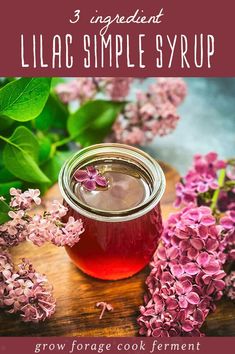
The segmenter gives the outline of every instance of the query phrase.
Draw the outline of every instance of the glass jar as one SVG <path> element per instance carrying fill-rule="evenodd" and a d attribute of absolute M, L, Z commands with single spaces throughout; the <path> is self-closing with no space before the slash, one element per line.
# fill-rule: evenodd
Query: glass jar
<path fill-rule="evenodd" d="M 76 219 L 82 219 L 85 230 L 77 244 L 71 248 L 66 246 L 67 252 L 75 265 L 85 273 L 96 278 L 108 280 L 114 280 L 126 278 L 131 276 L 143 269 L 150 261 L 157 247 L 163 229 L 160 205 L 160 201 L 165 189 L 165 177 L 161 168 L 157 162 L 146 153 L 136 148 L 121 144 L 97 144 L 81 150 L 69 159 L 64 165 L 61 170 L 59 178 L 59 184 L 60 190 L 64 199 L 64 204 L 69 208 L 66 217 L 72 216 Z M 73 177 L 74 173 L 77 169 L 81 169 L 88 165 L 95 165 L 96 162 L 103 163 L 118 161 L 134 166 L 143 173 L 150 189 L 149 197 L 138 205 L 133 208 L 122 210 L 116 210 L 112 211 L 93 208 L 81 201 L 74 192 L 73 182 Z"/>

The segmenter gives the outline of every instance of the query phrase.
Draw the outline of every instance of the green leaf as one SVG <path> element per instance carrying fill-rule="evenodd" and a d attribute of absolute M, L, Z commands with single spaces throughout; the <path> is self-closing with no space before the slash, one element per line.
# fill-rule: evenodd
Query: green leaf
<path fill-rule="evenodd" d="M 5 201 L 1 200 L 0 201 L 0 224 L 2 224 L 8 221 L 9 219 L 10 221 L 10 217 L 8 216 L 8 212 L 11 210 L 9 206 Z"/>
<path fill-rule="evenodd" d="M 47 136 L 51 141 L 52 143 L 59 142 L 61 140 L 61 136 L 60 134 L 55 132 L 50 132 L 52 133 L 48 133 Z"/>
<path fill-rule="evenodd" d="M 5 130 L 12 126 L 14 123 L 15 122 L 11 119 L 7 117 L 1 117 L 0 120 L 0 127 L 1 131 Z"/>
<path fill-rule="evenodd" d="M 10 188 L 12 188 L 21 189 L 23 185 L 24 184 L 20 181 L 16 181 L 15 179 L 15 181 L 0 183 L 0 196 L 8 197 L 9 196 L 9 192 Z"/>
<path fill-rule="evenodd" d="M 50 89 L 51 78 L 22 78 L 9 83 L 0 89 L 0 116 L 7 117 L 22 122 L 34 119 L 40 114 L 47 100 L 49 95 Z"/>
<path fill-rule="evenodd" d="M 110 133 L 112 126 L 118 114 L 124 106 L 124 103 L 118 102 L 107 101 L 99 100 L 91 101 L 87 103 L 82 106 L 73 114 L 69 117 L 67 126 L 70 134 L 77 141 L 83 146 L 86 146 L 97 143 L 102 142 L 106 136 Z"/>
<path fill-rule="evenodd" d="M 55 95 L 51 93 L 43 110 L 40 114 L 35 120 L 34 125 L 35 123 L 35 128 L 44 131 L 49 129 L 50 128 L 54 128 L 65 129 L 66 127 L 68 112 L 67 106 L 66 106 L 61 102 L 59 100 Z"/>
<path fill-rule="evenodd" d="M 11 181 L 15 181 L 15 176 L 10 173 L 4 166 L 1 166 L 0 169 L 0 183 L 11 182 Z M 0 194 L 1 196 L 1 192 Z"/>
<path fill-rule="evenodd" d="M 64 163 L 73 153 L 74 152 L 68 151 L 57 151 L 54 156 L 50 159 L 44 164 L 41 167 L 43 171 L 53 183 L 57 182 L 59 173 L 61 168 Z"/>
<path fill-rule="evenodd" d="M 64 83 L 66 82 L 64 78 L 60 77 L 53 77 L 52 80 L 51 84 L 51 88 L 53 88 L 57 86 L 59 84 Z"/>
<path fill-rule="evenodd" d="M 47 137 L 49 136 L 44 135 L 42 132 L 38 132 L 37 137 L 39 145 L 39 149 L 38 158 L 40 166 L 42 164 L 49 159 L 51 152 L 52 147 L 51 140 Z"/>
<path fill-rule="evenodd" d="M 0 80 L 0 88 L 3 87 L 10 82 L 14 81 L 15 79 L 12 77 L 1 77 Z"/>
<path fill-rule="evenodd" d="M 3 147 L 2 147 L 4 143 L 5 145 L 5 142 L 2 142 L 0 139 L 0 144 L 1 142 L 0 147 L 0 168 L 2 168 L 4 166 L 3 161 Z"/>
<path fill-rule="evenodd" d="M 25 127 L 19 126 L 14 132 L 10 138 L 5 140 L 7 143 L 3 151 L 3 161 L 5 166 L 12 174 L 18 178 L 28 182 L 37 183 L 46 183 L 50 182 L 43 172 L 41 170 L 37 164 L 39 145 L 37 140 L 33 133 Z"/>

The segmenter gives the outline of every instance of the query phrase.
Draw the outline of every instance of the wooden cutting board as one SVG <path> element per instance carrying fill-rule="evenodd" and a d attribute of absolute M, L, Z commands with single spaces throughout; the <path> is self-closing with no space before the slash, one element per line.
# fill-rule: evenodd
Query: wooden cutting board
<path fill-rule="evenodd" d="M 149 272 L 148 267 L 130 279 L 118 281 L 103 281 L 94 279 L 82 273 L 71 263 L 64 249 L 49 245 L 38 248 L 26 242 L 15 248 L 12 253 L 16 262 L 25 257 L 31 259 L 36 269 L 40 272 L 46 274 L 50 282 L 54 287 L 54 294 L 57 300 L 57 307 L 56 312 L 51 319 L 43 323 L 36 324 L 22 323 L 17 317 L 1 312 L 0 331 L 0 336 L 124 336 L 138 336 L 138 328 L 136 321 L 139 306 L 143 303 L 144 285 L 146 277 Z M 218 304 L 216 312 L 209 316 L 203 329 L 207 336 L 235 336 L 235 305 L 227 299 L 222 299 Z M 167 188 L 161 204 L 164 220 L 174 209 L 172 204 L 174 200 L 175 184 L 179 179 L 177 171 L 168 165 L 162 164 L 167 179 Z M 95 304 L 100 301 L 105 301 L 113 305 L 115 311 L 111 313 L 105 313 L 103 319 L 99 320 L 100 309 L 95 308 Z M 47 194 L 45 198 L 48 202 L 54 199 L 61 199 L 57 184 Z"/>

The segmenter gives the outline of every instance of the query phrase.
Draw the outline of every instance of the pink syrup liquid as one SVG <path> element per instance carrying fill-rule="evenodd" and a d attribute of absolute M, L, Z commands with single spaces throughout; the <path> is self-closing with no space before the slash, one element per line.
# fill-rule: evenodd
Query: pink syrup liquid
<path fill-rule="evenodd" d="M 129 277 L 143 269 L 150 261 L 157 247 L 162 231 L 162 217 L 159 204 L 143 215 L 131 220 L 110 222 L 97 220 L 81 215 L 70 207 L 67 217 L 72 216 L 76 219 L 82 218 L 85 230 L 81 237 L 80 241 L 72 248 L 68 247 L 66 249 L 68 253 L 75 265 L 88 275 L 98 278 L 108 280 L 115 280 Z M 99 188 L 94 191 L 88 191 L 78 183 L 74 182 L 73 189 L 74 193 L 80 201 L 92 209 L 108 212 L 112 215 L 116 212 L 125 212 L 139 206 L 147 200 L 151 194 L 151 186 L 147 183 L 147 179 L 137 166 L 123 161 L 113 161 L 96 162 L 95 167 L 108 179 L 109 183 L 107 188 Z"/>

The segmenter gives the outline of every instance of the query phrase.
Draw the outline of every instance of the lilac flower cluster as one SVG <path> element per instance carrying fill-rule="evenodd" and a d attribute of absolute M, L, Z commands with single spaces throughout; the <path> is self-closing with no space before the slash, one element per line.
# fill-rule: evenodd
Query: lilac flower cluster
<path fill-rule="evenodd" d="M 79 100 L 80 104 L 84 103 L 89 100 L 93 99 L 97 93 L 97 87 L 98 89 L 97 83 L 95 78 L 90 78 L 88 77 L 84 78 L 79 78 L 75 80 L 70 81 L 67 83 L 58 84 L 55 90 L 60 99 L 63 103 L 68 103 L 75 100 Z"/>
<path fill-rule="evenodd" d="M 67 83 L 59 84 L 55 90 L 62 102 L 67 103 L 72 102 L 70 101 L 78 100 L 81 104 L 86 102 L 86 101 L 94 99 L 99 92 L 103 93 L 113 100 L 121 100 L 125 98 L 129 94 L 130 86 L 134 78 L 112 77 L 87 77 L 85 78 L 78 78 Z"/>
<path fill-rule="evenodd" d="M 40 246 L 46 242 L 51 242 L 56 245 L 59 246 L 69 245 L 71 247 L 79 241 L 81 233 L 84 231 L 82 221 L 80 220 L 75 220 L 71 215 L 65 224 L 60 220 L 67 214 L 67 208 L 62 205 L 57 201 L 54 201 L 51 206 L 50 211 L 46 211 L 43 215 L 39 214 L 32 216 L 28 215 L 30 210 L 34 204 L 40 205 L 41 201 L 39 197 L 41 191 L 29 189 L 23 193 L 15 188 L 11 188 L 10 193 L 12 197 L 10 203 L 12 210 L 8 213 L 11 220 L 0 226 L 0 247 L 5 248 L 16 246 L 21 242 L 25 240 L 28 240 L 34 243 L 35 245 Z"/>
<path fill-rule="evenodd" d="M 148 87 L 147 92 L 138 90 L 136 97 L 136 102 L 127 103 L 121 113 L 118 117 L 112 128 L 112 134 L 106 138 L 110 141 L 124 143 L 134 145 L 144 145 L 152 141 L 155 136 L 163 136 L 172 132 L 176 127 L 179 117 L 177 111 L 177 107 L 181 104 L 185 97 L 187 92 L 185 82 L 179 78 L 160 78 Z M 81 104 L 89 100 L 94 99 L 97 93 L 101 92 L 113 100 L 117 101 L 124 100 L 129 94 L 131 85 L 134 79 L 132 78 L 108 77 L 103 77 L 99 78 L 78 78 L 65 84 L 61 84 L 56 87 L 56 91 L 62 101 L 65 103 L 78 99 Z"/>
<path fill-rule="evenodd" d="M 122 113 L 118 117 L 113 127 L 113 131 L 114 141 L 135 145 L 144 145 L 152 141 L 157 136 L 163 136 L 172 132 L 176 127 L 179 117 L 177 111 L 177 107 L 181 104 L 185 97 L 187 92 L 185 82 L 179 78 L 159 78 L 155 83 L 149 86 L 147 92 L 138 91 L 136 97 L 136 102 L 127 103 Z"/>
<path fill-rule="evenodd" d="M 49 285 L 46 277 L 36 272 L 29 260 L 23 259 L 21 264 L 19 264 L 16 270 L 10 256 L 6 251 L 0 253 L 0 308 L 2 308 L 8 313 L 20 315 L 24 322 L 36 322 L 43 321 L 47 318 L 50 318 L 55 311 L 55 300 L 52 295 L 52 290 Z"/>
<path fill-rule="evenodd" d="M 217 153 L 211 152 L 204 156 L 202 155 L 194 155 L 194 162 L 192 167 L 176 186 L 176 197 L 175 206 L 186 205 L 192 204 L 196 206 L 205 205 L 212 206 L 212 208 L 220 219 L 220 224 L 222 229 L 220 242 L 226 245 L 227 260 L 235 260 L 235 184 L 234 161 L 227 161 L 219 160 Z M 223 177 L 220 182 L 220 179 L 221 172 Z"/>
<path fill-rule="evenodd" d="M 11 209 L 8 214 L 11 219 L 10 221 L 0 226 L 0 247 L 4 247 L 2 248 L 17 246 L 21 242 L 25 240 L 27 236 L 27 230 L 26 232 L 28 218 L 26 213 L 35 205 L 40 205 L 41 201 L 40 196 L 40 191 L 36 189 L 37 190 L 30 189 L 22 193 L 21 191 L 11 187 L 10 192 L 11 198 L 10 205 Z"/>
<path fill-rule="evenodd" d="M 108 97 L 115 101 L 120 101 L 124 99 L 128 96 L 130 91 L 131 85 L 134 79 L 129 77 L 101 77 L 103 78 L 99 78 L 98 85 L 101 92 L 102 92 Z"/>
<path fill-rule="evenodd" d="M 32 216 L 29 213 L 33 207 L 41 204 L 40 191 L 36 190 L 30 189 L 22 193 L 20 189 L 10 188 L 11 199 L 9 205 L 11 209 L 9 213 L 10 220 L 0 226 L 0 308 L 4 308 L 6 312 L 20 315 L 24 322 L 34 322 L 43 321 L 54 313 L 55 309 L 55 301 L 52 294 L 52 287 L 49 285 L 46 277 L 36 272 L 29 260 L 23 259 L 16 269 L 13 264 L 11 257 L 7 250 L 23 241 L 27 240 L 32 242 L 39 247 L 46 242 L 50 242 L 58 246 L 62 246 L 67 245 L 71 247 L 79 241 L 81 233 L 84 231 L 82 221 L 69 217 L 65 223 L 61 219 L 65 217 L 67 209 L 57 201 L 53 202 L 49 210 L 42 214 L 36 214 Z"/>
<path fill-rule="evenodd" d="M 235 276 L 233 271 L 224 281 L 225 273 L 223 269 L 224 263 L 235 259 L 235 185 L 234 160 L 225 161 L 219 160 L 216 153 L 212 152 L 204 156 L 200 155 L 195 155 L 193 166 L 176 186 L 176 206 L 187 205 L 182 211 L 172 214 L 166 223 L 162 238 L 162 243 L 156 252 L 151 266 L 152 270 L 146 281 L 148 291 L 145 297 L 145 304 L 140 308 L 141 314 L 138 320 L 140 327 L 140 334 L 150 336 L 203 336 L 200 329 L 209 312 L 215 309 L 214 301 L 220 299 L 224 291 L 231 299 L 235 299 Z"/>
<path fill-rule="evenodd" d="M 192 167 L 176 186 L 176 199 L 175 206 L 186 205 L 190 203 L 194 203 L 196 205 L 210 205 L 212 200 L 213 192 L 218 189 L 218 179 L 219 171 L 228 167 L 228 163 L 222 160 L 219 160 L 217 153 L 211 152 L 204 156 L 202 155 L 195 155 L 193 165 Z M 227 190 L 227 186 L 231 181 L 235 181 L 235 175 L 233 176 L 227 172 L 226 181 L 224 188 L 220 188 L 220 195 L 218 201 L 218 206 L 221 204 L 220 199 L 222 198 L 224 201 L 231 198 L 228 194 L 228 192 L 234 194 L 233 187 Z M 235 203 L 230 207 L 235 209 Z M 229 201 L 226 206 L 228 207 Z M 227 208 L 222 211 L 228 210 Z"/>
<path fill-rule="evenodd" d="M 191 204 L 180 212 L 171 215 L 166 224 L 162 239 L 162 244 L 158 249 L 151 264 L 152 270 L 146 281 L 148 292 L 145 298 L 145 305 L 140 308 L 141 315 L 138 319 L 141 335 L 154 336 L 158 337 L 167 336 L 201 336 L 200 328 L 209 312 L 215 309 L 214 301 L 220 299 L 225 285 L 223 279 L 226 273 L 222 270 L 222 266 L 226 258 L 223 253 L 224 247 L 220 240 L 220 227 L 216 225 L 216 220 L 213 216 L 210 208 L 203 206 L 194 208 Z"/>

